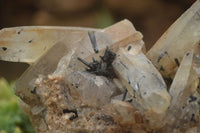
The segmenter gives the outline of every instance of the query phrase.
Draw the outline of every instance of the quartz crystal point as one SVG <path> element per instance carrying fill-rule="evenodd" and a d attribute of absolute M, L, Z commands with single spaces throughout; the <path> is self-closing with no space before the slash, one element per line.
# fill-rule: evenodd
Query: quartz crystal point
<path fill-rule="evenodd" d="M 0 48 L 1 46 L 0 53 L 0 59 L 2 60 L 16 62 L 20 62 L 33 63 L 37 60 L 54 45 L 58 42 L 64 39 L 66 39 L 72 44 L 81 40 L 88 31 L 93 30 L 98 31 L 98 29 L 89 29 L 79 28 L 63 27 L 43 26 L 26 26 L 22 27 L 6 28 L 0 31 Z"/>
<path fill-rule="evenodd" d="M 159 113 L 164 113 L 168 107 L 170 103 L 170 95 L 168 94 L 166 85 L 160 74 L 150 61 L 148 60 L 144 54 L 133 45 L 129 45 L 126 49 L 121 48 L 117 53 L 116 59 L 114 60 L 113 65 L 114 69 L 125 88 L 126 88 L 133 98 L 133 104 L 139 104 L 142 109 L 142 111 L 146 111 L 151 110 L 154 112 Z M 132 48 L 129 47 L 132 46 Z"/>
<path fill-rule="evenodd" d="M 193 45 L 199 43 L 200 39 L 200 1 L 198 0 L 177 20 L 170 28 L 169 28 L 155 44 L 147 53 L 147 56 L 166 79 L 170 80 L 173 79 L 175 73 L 183 57 L 185 52 L 191 49 Z"/>
<path fill-rule="evenodd" d="M 174 79 L 169 91 L 172 98 L 170 106 L 167 112 L 165 122 L 172 126 L 172 127 L 176 127 L 178 123 L 184 125 L 183 123 L 186 122 L 190 123 L 191 118 L 194 122 L 195 120 L 195 124 L 198 124 L 199 119 L 197 119 L 199 116 L 199 105 L 197 104 L 192 104 L 198 99 L 196 98 L 200 96 L 199 95 L 196 90 L 199 82 L 198 76 L 196 72 L 193 67 L 194 59 L 194 50 L 192 50 L 188 52 L 187 51 L 177 71 Z M 196 93 L 197 97 L 196 97 L 192 94 Z M 187 100 L 189 101 L 187 104 Z M 185 119 L 185 120 L 182 119 L 186 118 Z"/>
<path fill-rule="evenodd" d="M 188 52 L 187 51 L 183 59 L 177 72 L 176 73 L 175 77 L 170 88 L 169 92 L 172 97 L 171 106 L 174 104 L 179 103 L 181 105 L 182 102 L 186 101 L 190 94 L 191 95 L 196 90 L 198 83 L 198 77 L 195 70 L 193 69 L 193 65 L 194 51 L 192 50 Z M 185 99 L 182 99 L 183 98 Z"/>

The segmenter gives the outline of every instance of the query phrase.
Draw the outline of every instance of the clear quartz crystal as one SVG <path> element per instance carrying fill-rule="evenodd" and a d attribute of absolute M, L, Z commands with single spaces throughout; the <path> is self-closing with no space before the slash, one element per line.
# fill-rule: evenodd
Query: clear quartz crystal
<path fill-rule="evenodd" d="M 192 50 L 187 52 L 186 53 L 181 63 L 179 68 L 176 73 L 175 77 L 169 91 L 172 98 L 170 106 L 166 114 L 166 121 L 164 121 L 170 125 L 176 126 L 178 122 L 179 121 L 185 117 L 187 119 L 184 121 L 194 119 L 194 121 L 199 121 L 195 119 L 195 115 L 198 116 L 199 114 L 199 107 L 194 104 L 193 106 L 193 101 L 196 101 L 199 94 L 196 91 L 199 81 L 198 76 L 196 72 L 193 67 L 194 55 L 194 51 Z M 196 92 L 197 97 L 196 98 L 192 98 L 195 97 L 192 95 Z M 188 98 L 190 102 L 188 104 L 187 102 Z M 187 115 L 191 114 L 190 115 L 190 116 Z M 193 114 L 194 116 L 191 115 Z"/>
<path fill-rule="evenodd" d="M 177 68 L 181 61 L 186 51 L 190 50 L 195 44 L 199 43 L 200 39 L 200 1 L 198 0 L 178 19 L 170 28 L 169 28 L 155 44 L 147 53 L 147 56 L 161 73 L 164 77 L 171 78 L 173 78 Z"/>
<path fill-rule="evenodd" d="M 81 105 L 82 106 L 99 107 L 105 105 L 111 101 L 112 97 L 113 97 L 122 93 L 121 92 L 116 86 L 113 82 L 105 77 L 101 76 L 97 76 L 86 72 L 82 72 L 76 71 L 78 72 L 73 72 L 69 74 L 67 74 L 66 79 L 67 81 L 68 79 L 68 83 L 72 83 L 71 84 L 74 89 L 76 89 L 80 96 L 79 99 L 82 102 Z M 71 104 L 73 104 L 72 102 Z"/>
<path fill-rule="evenodd" d="M 133 99 L 133 104 L 138 104 L 143 108 L 140 110 L 144 111 L 151 110 L 157 113 L 164 113 L 168 107 L 170 103 L 170 95 L 168 94 L 166 85 L 160 74 L 153 65 L 146 57 L 141 51 L 141 50 L 136 48 L 135 46 L 130 44 L 133 47 L 130 49 L 120 49 L 117 53 L 116 59 L 113 63 L 113 67 L 122 83 L 128 90 L 129 94 L 131 94 L 131 95 Z"/>
<path fill-rule="evenodd" d="M 67 27 L 46 26 L 25 26 L 23 27 L 5 28 L 0 31 L 0 47 L 4 47 L 8 49 L 4 52 L 0 52 L 0 56 L 1 60 L 16 62 L 24 62 L 32 64 L 36 61 L 44 54 L 53 46 L 64 39 L 67 39 L 68 46 L 69 45 L 73 44 L 81 40 L 88 31 L 93 30 L 98 31 L 98 29 L 91 29 Z"/>

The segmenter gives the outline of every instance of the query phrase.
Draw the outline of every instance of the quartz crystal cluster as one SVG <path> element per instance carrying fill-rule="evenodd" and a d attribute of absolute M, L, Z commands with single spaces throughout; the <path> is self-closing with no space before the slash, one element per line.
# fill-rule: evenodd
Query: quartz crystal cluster
<path fill-rule="evenodd" d="M 25 62 L 31 65 L 18 80 L 14 89 L 16 94 L 20 99 L 19 104 L 21 108 L 30 118 L 36 132 L 41 133 L 106 132 L 104 133 L 124 133 L 128 132 L 135 133 L 159 132 L 163 133 L 176 132 L 196 133 L 200 132 L 200 92 L 199 88 L 200 66 L 200 1 L 196 1 L 163 35 L 150 50 L 146 52 L 142 34 L 136 30 L 128 20 L 124 20 L 109 27 L 104 29 L 97 29 L 65 27 L 27 27 L 7 28 L 0 30 L 0 59 L 6 61 Z"/>

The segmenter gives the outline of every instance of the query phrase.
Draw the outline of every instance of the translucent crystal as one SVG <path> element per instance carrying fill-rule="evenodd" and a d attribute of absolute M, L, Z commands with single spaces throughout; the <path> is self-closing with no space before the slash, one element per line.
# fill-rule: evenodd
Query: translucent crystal
<path fill-rule="evenodd" d="M 77 93 L 79 93 L 79 101 L 82 101 L 81 106 L 98 107 L 100 107 L 109 103 L 114 96 L 121 94 L 121 91 L 118 89 L 117 88 L 113 82 L 102 76 L 98 76 L 84 72 L 74 72 L 66 75 L 66 79 L 71 86 L 72 84 L 72 88 L 77 90 Z M 75 105 L 75 103 L 71 102 L 71 104 Z M 66 93 L 67 95 L 67 92 L 71 92 L 70 91 L 66 91 Z"/>
<path fill-rule="evenodd" d="M 54 72 L 60 59 L 66 54 L 68 53 L 68 50 L 66 46 L 61 43 L 57 43 L 59 44 L 53 46 L 47 53 L 40 58 L 40 60 L 27 69 L 24 74 L 20 77 L 15 85 L 15 93 L 25 102 L 29 104 L 37 104 L 38 102 L 37 96 L 35 95 L 36 91 L 35 81 L 38 76 L 41 75 L 46 75 Z"/>
<path fill-rule="evenodd" d="M 141 51 L 141 50 L 134 47 L 134 45 L 129 45 L 133 47 L 130 49 L 120 49 L 117 53 L 116 59 L 113 63 L 113 67 L 122 83 L 128 90 L 129 94 L 131 94 L 133 98 L 133 104 L 137 103 L 141 106 L 143 111 L 146 110 L 152 110 L 157 113 L 164 113 L 168 107 L 170 103 L 170 96 L 167 91 L 167 89 L 165 83 L 160 74 L 153 65 L 146 57 Z"/>
<path fill-rule="evenodd" d="M 6 28 L 1 30 L 0 33 L 0 47 L 3 47 L 7 49 L 5 51 L 1 50 L 0 55 L 1 60 L 16 62 L 23 62 L 32 63 L 39 59 L 42 55 L 46 52 L 54 45 L 64 39 L 67 39 L 70 44 L 72 44 L 76 42 L 81 40 L 85 33 L 86 35 L 88 31 L 89 30 L 95 30 L 99 31 L 97 29 L 87 29 L 81 28 L 63 27 L 43 26 L 24 26 L 26 27 L 22 27 Z"/>
<path fill-rule="evenodd" d="M 169 78 L 173 79 L 175 73 L 186 51 L 190 50 L 193 46 L 194 45 L 199 43 L 200 37 L 200 1 L 198 0 L 177 20 L 170 28 L 169 28 L 155 44 L 147 53 L 147 56 L 161 73 L 165 78 L 169 79 Z"/>
<path fill-rule="evenodd" d="M 188 52 L 187 51 L 181 63 L 179 68 L 176 73 L 175 77 L 169 91 L 172 98 L 171 103 L 166 115 L 166 121 L 164 121 L 170 125 L 176 126 L 177 122 L 178 121 L 179 121 L 185 117 L 186 120 L 191 120 L 191 116 L 196 114 L 196 112 L 198 116 L 199 107 L 195 105 L 188 104 L 187 101 L 189 99 L 192 97 L 193 98 L 193 93 L 195 93 L 198 85 L 199 81 L 196 71 L 193 69 L 193 65 L 194 51 L 192 50 Z M 193 119 L 196 121 L 194 117 Z M 192 99 L 193 102 L 194 99 Z M 190 116 L 187 115 L 191 114 L 190 115 Z M 176 125 L 175 123 L 176 121 Z"/>

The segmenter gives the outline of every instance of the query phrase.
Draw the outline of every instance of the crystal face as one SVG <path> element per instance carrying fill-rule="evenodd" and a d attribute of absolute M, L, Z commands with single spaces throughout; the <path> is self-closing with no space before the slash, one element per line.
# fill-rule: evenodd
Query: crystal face
<path fill-rule="evenodd" d="M 41 133 L 57 132 L 61 133 L 68 132 L 137 132 L 189 132 L 196 133 L 200 132 L 199 120 L 200 104 L 199 84 L 200 70 L 200 47 L 199 43 L 200 39 L 200 20 L 197 15 L 200 11 L 200 1 L 196 1 L 163 35 L 150 50 L 146 52 L 142 34 L 136 30 L 128 20 L 124 20 L 109 27 L 104 29 L 95 29 L 63 27 L 20 27 L 4 29 L 0 31 L 0 59 L 8 61 L 29 63 L 31 65 L 18 80 L 15 86 L 15 94 L 20 98 L 19 104 L 22 109 L 30 118 L 36 132 Z"/>

